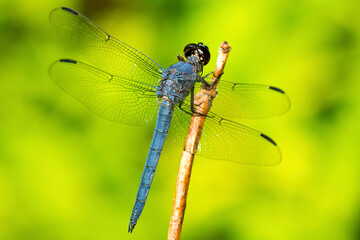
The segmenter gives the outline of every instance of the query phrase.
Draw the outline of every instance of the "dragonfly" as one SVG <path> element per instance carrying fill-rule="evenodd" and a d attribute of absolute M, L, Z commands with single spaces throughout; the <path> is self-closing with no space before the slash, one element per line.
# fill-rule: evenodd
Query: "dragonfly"
<path fill-rule="evenodd" d="M 64 40 L 77 50 L 93 65 L 70 59 L 61 59 L 53 63 L 49 69 L 49 74 L 56 84 L 68 94 L 83 104 L 92 112 L 106 119 L 120 123 L 135 126 L 145 126 L 149 124 L 157 117 L 154 131 L 130 220 L 128 231 L 132 232 L 144 208 L 166 137 L 177 145 L 183 146 L 187 134 L 190 120 L 193 114 L 197 114 L 194 105 L 194 94 L 200 89 L 202 85 L 209 86 L 209 77 L 203 75 L 203 67 L 210 61 L 210 52 L 207 46 L 201 43 L 189 43 L 184 49 L 184 56 L 178 56 L 178 62 L 167 68 L 162 67 L 144 54 L 107 33 L 83 15 L 69 8 L 61 7 L 53 10 L 49 17 L 51 24 Z M 217 86 L 217 95 L 210 110 L 207 114 L 197 154 L 208 158 L 231 161 L 244 164 L 269 166 L 279 164 L 281 160 L 281 153 L 277 144 L 267 135 L 231 120 L 224 118 L 262 118 L 280 115 L 286 112 L 290 107 L 290 100 L 283 90 L 274 86 L 243 83 L 237 83 L 221 80 Z"/>

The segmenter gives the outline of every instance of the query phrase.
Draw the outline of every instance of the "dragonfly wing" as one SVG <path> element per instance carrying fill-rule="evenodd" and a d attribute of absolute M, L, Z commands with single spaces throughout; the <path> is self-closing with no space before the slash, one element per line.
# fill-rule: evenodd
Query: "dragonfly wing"
<path fill-rule="evenodd" d="M 290 102 L 289 98 L 284 91 L 276 87 L 265 85 L 256 84 L 236 83 L 220 80 L 217 89 L 217 95 L 212 104 L 211 111 L 224 117 L 245 118 L 265 118 L 280 115 L 288 111 L 290 107 Z"/>
<path fill-rule="evenodd" d="M 156 116 L 157 108 L 157 98 L 155 92 L 155 88 L 146 84 L 128 79 L 112 75 L 89 65 L 77 61 L 66 59 L 55 61 L 49 68 L 49 74 L 58 86 L 71 96 L 85 105 L 90 110 L 101 117 L 124 124 L 139 126 L 143 126 L 149 123 Z"/>
<path fill-rule="evenodd" d="M 271 138 L 264 134 L 255 130 L 235 122 L 222 118 L 211 112 L 210 111 L 207 118 L 206 118 L 201 137 L 198 147 L 197 154 L 213 159 L 224 160 L 245 164 L 254 165 L 265 165 L 267 166 L 279 164 L 281 161 L 281 153 L 278 146 Z M 176 107 L 169 132 L 169 139 L 179 146 L 183 146 L 188 131 L 191 115 Z M 189 109 L 189 106 L 183 106 L 181 107 Z"/>
<path fill-rule="evenodd" d="M 90 61 L 97 67 L 117 76 L 130 78 L 132 80 L 140 82 L 144 82 L 155 86 L 161 78 L 161 73 L 163 70 L 158 64 L 148 57 L 125 43 L 111 36 L 104 31 L 84 16 L 77 12 L 68 8 L 63 7 L 54 9 L 50 14 L 49 18 L 51 23 L 58 33 L 72 46 L 79 51 Z"/>

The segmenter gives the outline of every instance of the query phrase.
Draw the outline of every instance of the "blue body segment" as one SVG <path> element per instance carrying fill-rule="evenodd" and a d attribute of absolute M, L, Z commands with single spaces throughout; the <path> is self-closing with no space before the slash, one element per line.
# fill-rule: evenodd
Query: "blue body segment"
<path fill-rule="evenodd" d="M 142 176 L 130 220 L 128 232 L 132 232 L 143 210 L 151 185 L 161 153 L 170 125 L 174 110 L 175 105 L 183 100 L 189 93 L 199 76 L 197 70 L 201 70 L 201 66 L 198 62 L 198 59 L 194 57 L 190 57 L 187 62 L 183 61 L 175 64 L 166 69 L 163 74 L 161 83 L 157 89 L 156 94 L 162 101 L 158 113 L 155 129 Z"/>
<path fill-rule="evenodd" d="M 129 231 L 132 232 L 133 228 L 135 227 L 136 223 L 140 216 L 145 204 L 151 185 L 162 150 L 171 121 L 174 109 L 174 107 L 171 103 L 167 101 L 163 101 L 160 106 L 159 110 L 156 124 L 152 140 L 146 161 L 144 170 L 142 175 L 141 180 L 133 210 L 131 215 L 129 227 Z"/>

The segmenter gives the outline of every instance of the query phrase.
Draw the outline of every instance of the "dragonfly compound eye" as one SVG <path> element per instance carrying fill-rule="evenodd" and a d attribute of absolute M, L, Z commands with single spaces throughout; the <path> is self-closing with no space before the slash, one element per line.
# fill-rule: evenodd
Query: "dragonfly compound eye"
<path fill-rule="evenodd" d="M 207 46 L 200 42 L 200 43 L 197 44 L 197 50 L 199 54 L 200 58 L 200 59 L 203 63 L 204 66 L 207 65 L 210 60 L 210 54 L 209 50 Z"/>
<path fill-rule="evenodd" d="M 195 52 L 197 48 L 197 44 L 193 43 L 189 43 L 191 44 L 187 44 L 184 49 L 184 55 L 186 59 L 190 57 L 191 55 L 195 54 Z"/>
<path fill-rule="evenodd" d="M 185 46 L 184 50 L 184 54 L 185 58 L 188 58 L 193 55 L 197 52 L 199 56 L 201 62 L 205 65 L 209 62 L 210 58 L 210 53 L 207 46 L 200 42 L 201 43 L 195 44 L 196 43 L 191 43 Z"/>

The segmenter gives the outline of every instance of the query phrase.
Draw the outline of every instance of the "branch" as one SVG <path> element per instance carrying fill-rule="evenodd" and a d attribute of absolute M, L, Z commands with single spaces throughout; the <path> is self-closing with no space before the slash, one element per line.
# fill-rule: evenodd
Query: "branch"
<path fill-rule="evenodd" d="M 196 112 L 204 115 L 195 114 L 192 116 L 188 133 L 182 154 L 178 173 L 172 211 L 168 233 L 168 240 L 179 240 L 181 232 L 184 216 L 189 185 L 192 166 L 194 158 L 198 145 L 201 136 L 202 130 L 206 117 L 205 117 L 211 108 L 212 102 L 216 96 L 216 87 L 220 77 L 223 72 L 227 58 L 231 49 L 229 43 L 225 41 L 220 44 L 218 59 L 217 61 L 210 84 L 215 84 L 208 90 L 204 85 L 199 92 L 195 96 L 195 100 Z"/>

